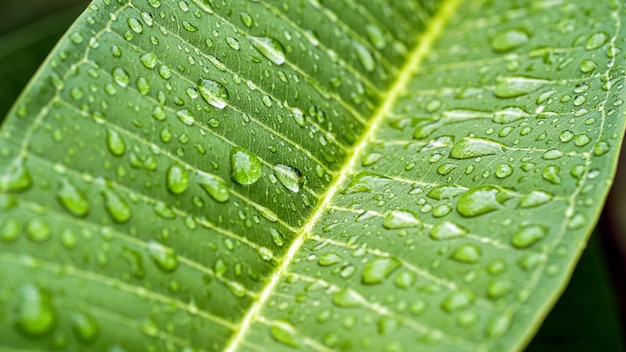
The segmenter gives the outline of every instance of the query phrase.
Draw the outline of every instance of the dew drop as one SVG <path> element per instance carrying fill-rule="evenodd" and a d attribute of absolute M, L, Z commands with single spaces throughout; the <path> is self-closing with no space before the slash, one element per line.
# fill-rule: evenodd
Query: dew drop
<path fill-rule="evenodd" d="M 305 179 L 301 172 L 297 169 L 291 166 L 286 165 L 282 164 L 277 164 L 273 169 L 273 173 L 282 185 L 289 190 L 296 193 L 300 191 L 300 190 L 304 184 Z"/>
<path fill-rule="evenodd" d="M 136 33 L 139 34 L 143 32 L 143 26 L 139 20 L 136 18 L 133 17 L 129 18 L 127 22 L 131 30 Z"/>
<path fill-rule="evenodd" d="M 251 42 L 253 47 L 257 50 L 264 56 L 273 63 L 277 65 L 282 65 L 285 61 L 285 50 L 282 44 L 277 40 L 271 37 L 247 37 Z"/>
<path fill-rule="evenodd" d="M 368 39 L 373 46 L 377 49 L 382 50 L 386 45 L 386 41 L 384 37 L 383 31 L 377 26 L 373 24 L 367 24 L 365 27 L 365 31 Z"/>
<path fill-rule="evenodd" d="M 520 203 L 520 207 L 525 208 L 530 208 L 542 205 L 550 201 L 554 197 L 550 194 L 545 192 L 539 191 L 533 191 L 526 195 L 521 199 Z"/>
<path fill-rule="evenodd" d="M 461 186 L 450 184 L 442 184 L 444 185 L 439 185 L 431 189 L 427 195 L 430 198 L 436 200 L 443 200 L 452 199 L 457 196 L 463 193 L 467 190 L 466 188 Z"/>
<path fill-rule="evenodd" d="M 532 225 L 523 228 L 514 234 L 511 242 L 513 246 L 519 249 L 524 249 L 529 247 L 541 240 L 544 236 L 545 237 L 547 232 L 545 227 L 538 225 Z"/>
<path fill-rule="evenodd" d="M 196 177 L 198 184 L 216 201 L 222 203 L 228 201 L 230 194 L 229 188 L 224 180 L 216 176 L 207 173 L 199 172 Z"/>
<path fill-rule="evenodd" d="M 339 307 L 344 308 L 353 308 L 361 306 L 364 299 L 361 295 L 352 289 L 348 288 L 344 288 L 334 294 L 332 300 L 333 304 Z"/>
<path fill-rule="evenodd" d="M 112 155 L 116 156 L 120 156 L 124 154 L 126 147 L 124 140 L 121 136 L 120 133 L 112 129 L 107 129 L 106 138 L 107 146 Z"/>
<path fill-rule="evenodd" d="M 41 219 L 35 218 L 27 222 L 26 228 L 26 232 L 29 239 L 35 242 L 43 242 L 47 240 L 51 237 L 51 231 L 48 223 Z"/>
<path fill-rule="evenodd" d="M 262 165 L 258 157 L 248 150 L 242 147 L 234 147 L 231 151 L 230 157 L 232 172 L 231 176 L 234 181 L 242 185 L 249 185 L 258 181 L 262 174 Z"/>
<path fill-rule="evenodd" d="M 27 285 L 22 288 L 20 297 L 16 312 L 16 322 L 15 326 L 19 332 L 27 337 L 34 338 L 39 338 L 49 334 L 55 329 L 57 322 L 57 314 L 48 295 L 38 287 L 33 285 Z"/>
<path fill-rule="evenodd" d="M 83 344 L 88 345 L 94 342 L 97 338 L 99 334 L 99 328 L 95 320 L 91 316 L 86 314 L 82 312 L 76 312 L 71 314 L 71 318 L 70 323 L 72 330 L 78 341 L 79 341 Z"/>
<path fill-rule="evenodd" d="M 508 281 L 501 280 L 503 281 L 494 281 L 489 284 L 487 292 L 488 297 L 492 299 L 497 299 L 505 296 L 512 291 L 512 284 Z"/>
<path fill-rule="evenodd" d="M 72 182 L 67 179 L 63 179 L 59 190 L 57 194 L 57 199 L 62 206 L 70 213 L 78 217 L 83 217 L 87 215 L 90 208 L 90 204 L 87 198 Z"/>
<path fill-rule="evenodd" d="M 464 228 L 454 223 L 448 221 L 435 225 L 431 230 L 429 235 L 431 239 L 438 240 L 443 240 L 456 238 L 467 234 L 467 230 Z"/>
<path fill-rule="evenodd" d="M 382 188 L 384 183 L 388 182 L 388 179 L 383 176 L 372 173 L 365 172 L 361 172 L 352 178 L 352 179 L 348 186 L 345 190 L 345 194 L 361 193 L 366 192 L 371 192 L 374 190 L 378 190 Z"/>
<path fill-rule="evenodd" d="M 119 86 L 123 87 L 127 87 L 130 82 L 130 77 L 127 71 L 122 68 L 118 67 L 113 69 L 112 74 L 113 79 Z"/>
<path fill-rule="evenodd" d="M 198 82 L 198 89 L 203 99 L 210 105 L 219 109 L 223 109 L 227 104 L 229 97 L 229 93 L 224 85 L 215 81 L 201 78 Z"/>
<path fill-rule="evenodd" d="M 481 257 L 481 252 L 479 247 L 473 244 L 464 244 L 455 249 L 450 256 L 450 258 L 456 261 L 470 264 L 475 263 L 479 261 Z"/>
<path fill-rule="evenodd" d="M 598 32 L 591 34 L 588 38 L 585 45 L 585 49 L 588 50 L 594 50 L 599 48 L 606 43 L 609 37 L 607 33 L 603 32 Z"/>
<path fill-rule="evenodd" d="M 449 313 L 464 309 L 470 306 L 474 302 L 475 298 L 475 294 L 468 290 L 461 290 L 463 291 L 452 292 L 445 298 L 441 304 L 441 308 L 445 311 Z"/>
<path fill-rule="evenodd" d="M 232 37 L 227 37 L 226 40 L 227 45 L 232 49 L 237 51 L 240 50 L 240 44 L 238 40 L 236 38 Z"/>
<path fill-rule="evenodd" d="M 187 189 L 189 185 L 189 178 L 188 171 L 183 167 L 176 164 L 172 164 L 168 169 L 166 179 L 166 183 L 168 190 L 172 193 L 176 195 L 183 193 Z"/>
<path fill-rule="evenodd" d="M 491 42 L 492 49 L 497 52 L 505 52 L 510 51 L 519 47 L 526 43 L 529 39 L 529 34 L 525 31 L 521 29 L 512 29 L 502 32 L 501 32 L 494 37 Z"/>
<path fill-rule="evenodd" d="M 511 106 L 495 112 L 492 119 L 495 123 L 506 124 L 511 123 L 530 116 L 527 112 L 523 110 L 519 107 Z"/>
<path fill-rule="evenodd" d="M 562 180 L 560 176 L 560 167 L 556 165 L 549 165 L 542 170 L 542 178 L 548 181 L 553 184 L 559 184 L 563 181 Z"/>
<path fill-rule="evenodd" d="M 325 267 L 334 265 L 341 262 L 343 258 L 338 254 L 333 252 L 328 252 L 321 255 L 318 259 L 318 264 L 321 266 Z"/>
<path fill-rule="evenodd" d="M 359 61 L 364 68 L 366 72 L 370 72 L 370 73 L 374 71 L 376 67 L 376 62 L 370 51 L 366 47 L 361 44 L 357 42 L 353 42 L 354 48 L 355 48 L 355 52 Z"/>
<path fill-rule="evenodd" d="M 497 142 L 487 139 L 466 137 L 456 142 L 452 147 L 450 153 L 450 157 L 456 159 L 465 159 L 497 154 L 503 152 L 505 146 Z"/>
<path fill-rule="evenodd" d="M 509 176 L 513 173 L 513 167 L 509 164 L 504 163 L 499 165 L 498 165 L 495 171 L 495 174 L 497 178 L 505 178 Z"/>
<path fill-rule="evenodd" d="M 140 57 L 140 61 L 146 68 L 151 69 L 155 67 L 157 63 L 157 55 L 151 52 L 145 54 Z"/>
<path fill-rule="evenodd" d="M 362 281 L 365 284 L 379 284 L 383 282 L 390 274 L 401 266 L 400 261 L 394 258 L 377 258 L 372 260 L 367 263 L 363 270 Z"/>
<path fill-rule="evenodd" d="M 293 326 L 286 322 L 273 322 L 270 328 L 270 333 L 273 339 L 278 342 L 284 345 L 294 348 L 298 348 L 299 346 L 297 339 L 298 339 L 296 331 Z"/>
<path fill-rule="evenodd" d="M 457 210 L 463 217 L 473 217 L 494 211 L 501 208 L 504 201 L 508 199 L 508 196 L 498 188 L 493 186 L 479 186 L 469 190 L 460 197 L 457 204 Z"/>
<path fill-rule="evenodd" d="M 550 82 L 546 80 L 521 76 L 515 76 L 511 77 L 507 77 L 499 78 L 494 93 L 498 98 L 512 98 L 524 95 L 532 92 L 540 88 Z"/>
<path fill-rule="evenodd" d="M 120 196 L 112 190 L 106 188 L 102 191 L 102 195 L 104 198 L 104 202 L 105 208 L 107 212 L 116 223 L 126 223 L 130 218 L 132 214 L 131 209 L 128 203 Z"/>
<path fill-rule="evenodd" d="M 20 158 L 11 164 L 5 174 L 0 177 L 0 191 L 18 192 L 22 192 L 28 189 L 32 186 L 32 178 L 26 167 L 24 158 Z"/>
<path fill-rule="evenodd" d="M 420 218 L 412 212 L 408 210 L 394 210 L 386 213 L 383 222 L 383 226 L 387 229 L 399 229 L 420 227 L 422 226 L 422 222 Z"/>
<path fill-rule="evenodd" d="M 154 241 L 150 241 L 147 245 L 149 254 L 150 257 L 160 270 L 167 272 L 171 272 L 175 270 L 178 266 L 178 259 L 176 255 L 172 249 L 165 246 L 158 242 Z"/>
<path fill-rule="evenodd" d="M 241 12 L 240 14 L 240 18 L 246 27 L 251 28 L 254 23 L 252 16 L 246 12 Z"/>

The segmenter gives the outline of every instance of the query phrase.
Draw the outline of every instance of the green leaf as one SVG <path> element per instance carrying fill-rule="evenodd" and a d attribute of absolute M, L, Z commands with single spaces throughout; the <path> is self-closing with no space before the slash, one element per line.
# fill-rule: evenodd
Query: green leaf
<path fill-rule="evenodd" d="M 95 1 L 67 33 L 11 111 L 0 133 L 0 259 L 4 281 L 0 289 L 1 345 L 19 349 L 216 350 L 519 350 L 527 343 L 563 289 L 602 206 L 614 170 L 624 125 L 622 102 L 623 54 L 622 4 L 615 2 L 497 1 L 290 1 Z"/>

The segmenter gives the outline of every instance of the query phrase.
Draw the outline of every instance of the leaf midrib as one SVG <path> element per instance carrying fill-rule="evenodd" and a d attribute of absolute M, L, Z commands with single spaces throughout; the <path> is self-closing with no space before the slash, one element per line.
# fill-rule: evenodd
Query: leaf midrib
<path fill-rule="evenodd" d="M 324 213 L 370 142 L 380 127 L 414 74 L 419 68 L 435 42 L 439 37 L 446 23 L 455 12 L 462 0 L 446 0 L 442 5 L 418 40 L 417 44 L 409 54 L 403 67 L 398 71 L 398 75 L 382 99 L 382 104 L 376 109 L 367 129 L 347 154 L 351 155 L 341 168 L 339 174 L 331 184 L 325 193 L 321 195 L 322 202 L 307 222 L 300 229 L 297 236 L 291 244 L 281 263 L 272 274 L 271 278 L 261 292 L 257 301 L 252 304 L 225 348 L 225 352 L 234 352 L 243 340 L 262 309 L 302 246 L 308 235 Z"/>

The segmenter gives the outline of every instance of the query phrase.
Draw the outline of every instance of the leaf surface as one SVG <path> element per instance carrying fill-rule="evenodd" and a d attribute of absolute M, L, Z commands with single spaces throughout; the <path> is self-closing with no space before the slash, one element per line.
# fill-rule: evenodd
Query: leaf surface
<path fill-rule="evenodd" d="M 161 350 L 388 350 L 506 350 L 523 348 L 564 287 L 602 205 L 613 174 L 624 124 L 622 103 L 623 53 L 622 4 L 612 2 L 515 1 L 300 1 L 101 1 L 94 1 L 59 44 L 11 112 L 0 133 L 1 251 L 4 281 L 0 293 L 3 346 L 18 348 Z"/>

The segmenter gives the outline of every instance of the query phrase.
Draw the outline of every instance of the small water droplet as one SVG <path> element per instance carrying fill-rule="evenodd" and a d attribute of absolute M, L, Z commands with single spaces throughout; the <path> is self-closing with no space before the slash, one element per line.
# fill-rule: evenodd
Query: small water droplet
<path fill-rule="evenodd" d="M 198 82 L 198 89 L 203 99 L 209 104 L 219 109 L 223 109 L 227 104 L 229 97 L 228 91 L 224 85 L 215 81 L 201 78 Z"/>
<path fill-rule="evenodd" d="M 384 32 L 377 26 L 373 24 L 367 24 L 365 27 L 365 31 L 368 39 L 373 46 L 377 49 L 382 50 L 386 45 L 386 41 L 384 36 Z"/>
<path fill-rule="evenodd" d="M 242 147 L 236 147 L 231 150 L 230 157 L 232 172 L 231 176 L 234 181 L 242 185 L 249 185 L 258 181 L 262 174 L 262 165 L 260 160 L 248 150 Z"/>
<path fill-rule="evenodd" d="M 270 328 L 270 333 L 273 339 L 278 342 L 282 344 L 294 348 L 299 348 L 298 337 L 295 329 L 290 323 L 279 321 L 281 322 L 273 322 Z"/>
<path fill-rule="evenodd" d="M 119 86 L 123 87 L 127 87 L 130 82 L 130 77 L 127 71 L 122 68 L 118 67 L 117 67 L 113 69 L 112 74 L 113 79 Z"/>
<path fill-rule="evenodd" d="M 105 208 L 107 212 L 116 223 L 123 223 L 127 222 L 130 218 L 132 214 L 131 209 L 129 205 L 122 197 L 112 190 L 106 188 L 102 191 L 102 195 L 104 198 L 105 204 Z"/>
<path fill-rule="evenodd" d="M 466 188 L 461 186 L 450 184 L 442 184 L 444 185 L 439 185 L 431 189 L 427 195 L 429 198 L 437 200 L 445 200 L 452 199 L 457 196 L 463 193 L 467 190 Z"/>
<path fill-rule="evenodd" d="M 512 291 L 512 284 L 508 281 L 502 280 L 497 281 L 492 281 L 489 285 L 487 292 L 488 297 L 492 299 L 497 299 L 505 296 Z"/>
<path fill-rule="evenodd" d="M 524 95 L 532 92 L 550 82 L 546 80 L 521 76 L 514 76 L 512 77 L 507 77 L 499 78 L 494 93 L 498 98 L 512 98 Z"/>
<path fill-rule="evenodd" d="M 91 316 L 86 314 L 82 312 L 73 312 L 71 316 L 70 324 L 73 332 L 77 339 L 79 341 L 83 344 L 88 345 L 92 344 L 97 338 L 99 334 L 99 328 L 95 320 Z"/>
<path fill-rule="evenodd" d="M 238 40 L 236 38 L 232 37 L 227 37 L 226 40 L 227 45 L 232 49 L 237 51 L 240 50 L 240 44 Z"/>
<path fill-rule="evenodd" d="M 168 169 L 166 179 L 166 183 L 168 190 L 172 193 L 177 195 L 182 193 L 188 188 L 189 184 L 189 178 L 188 171 L 183 167 L 176 164 L 172 164 Z"/>
<path fill-rule="evenodd" d="M 247 37 L 251 42 L 253 47 L 257 50 L 270 61 L 277 65 L 282 65 L 285 61 L 285 50 L 282 44 L 277 40 L 271 37 Z"/>
<path fill-rule="evenodd" d="M 5 174 L 0 177 L 0 191 L 19 192 L 24 191 L 28 189 L 32 186 L 32 178 L 26 167 L 24 158 L 20 158 L 10 164 Z"/>
<path fill-rule="evenodd" d="M 355 41 L 353 43 L 357 57 L 360 62 L 364 68 L 366 72 L 370 72 L 370 73 L 374 71 L 376 67 L 376 62 L 370 51 L 363 45 Z"/>
<path fill-rule="evenodd" d="M 196 177 L 198 184 L 216 201 L 222 203 L 228 201 L 230 194 L 229 188 L 224 180 L 216 176 L 207 173 L 199 172 Z"/>
<path fill-rule="evenodd" d="M 253 17 L 249 14 L 246 12 L 241 12 L 240 14 L 240 18 L 246 27 L 251 28 L 254 23 Z"/>
<path fill-rule="evenodd" d="M 511 106 L 495 112 L 492 119 L 495 123 L 506 124 L 511 123 L 530 116 L 528 113 L 521 108 L 516 106 Z"/>
<path fill-rule="evenodd" d="M 554 197 L 550 194 L 545 192 L 539 191 L 533 191 L 526 195 L 521 199 L 520 203 L 520 207 L 525 208 L 530 208 L 538 206 L 547 203 Z"/>
<path fill-rule="evenodd" d="M 129 18 L 127 22 L 131 30 L 136 33 L 139 34 L 143 32 L 143 27 L 142 23 L 136 18 L 133 17 Z"/>
<path fill-rule="evenodd" d="M 334 294 L 332 301 L 336 306 L 343 308 L 353 308 L 361 306 L 364 299 L 359 293 L 350 288 L 344 288 Z"/>
<path fill-rule="evenodd" d="M 474 302 L 475 298 L 475 294 L 468 290 L 463 290 L 450 293 L 443 301 L 441 304 L 442 309 L 447 312 L 453 312 L 464 309 L 470 306 Z"/>
<path fill-rule="evenodd" d="M 325 267 L 334 265 L 341 262 L 342 261 L 342 257 L 338 254 L 333 252 L 328 252 L 321 255 L 318 259 L 318 264 L 321 266 Z"/>
<path fill-rule="evenodd" d="M 363 270 L 362 281 L 365 284 L 378 284 L 383 282 L 390 274 L 401 266 L 400 261 L 394 258 L 377 258 L 372 260 L 367 263 Z"/>
<path fill-rule="evenodd" d="M 542 178 L 543 178 L 553 184 L 559 184 L 563 181 L 562 180 L 560 176 L 560 167 L 556 165 L 549 165 L 542 170 Z"/>

